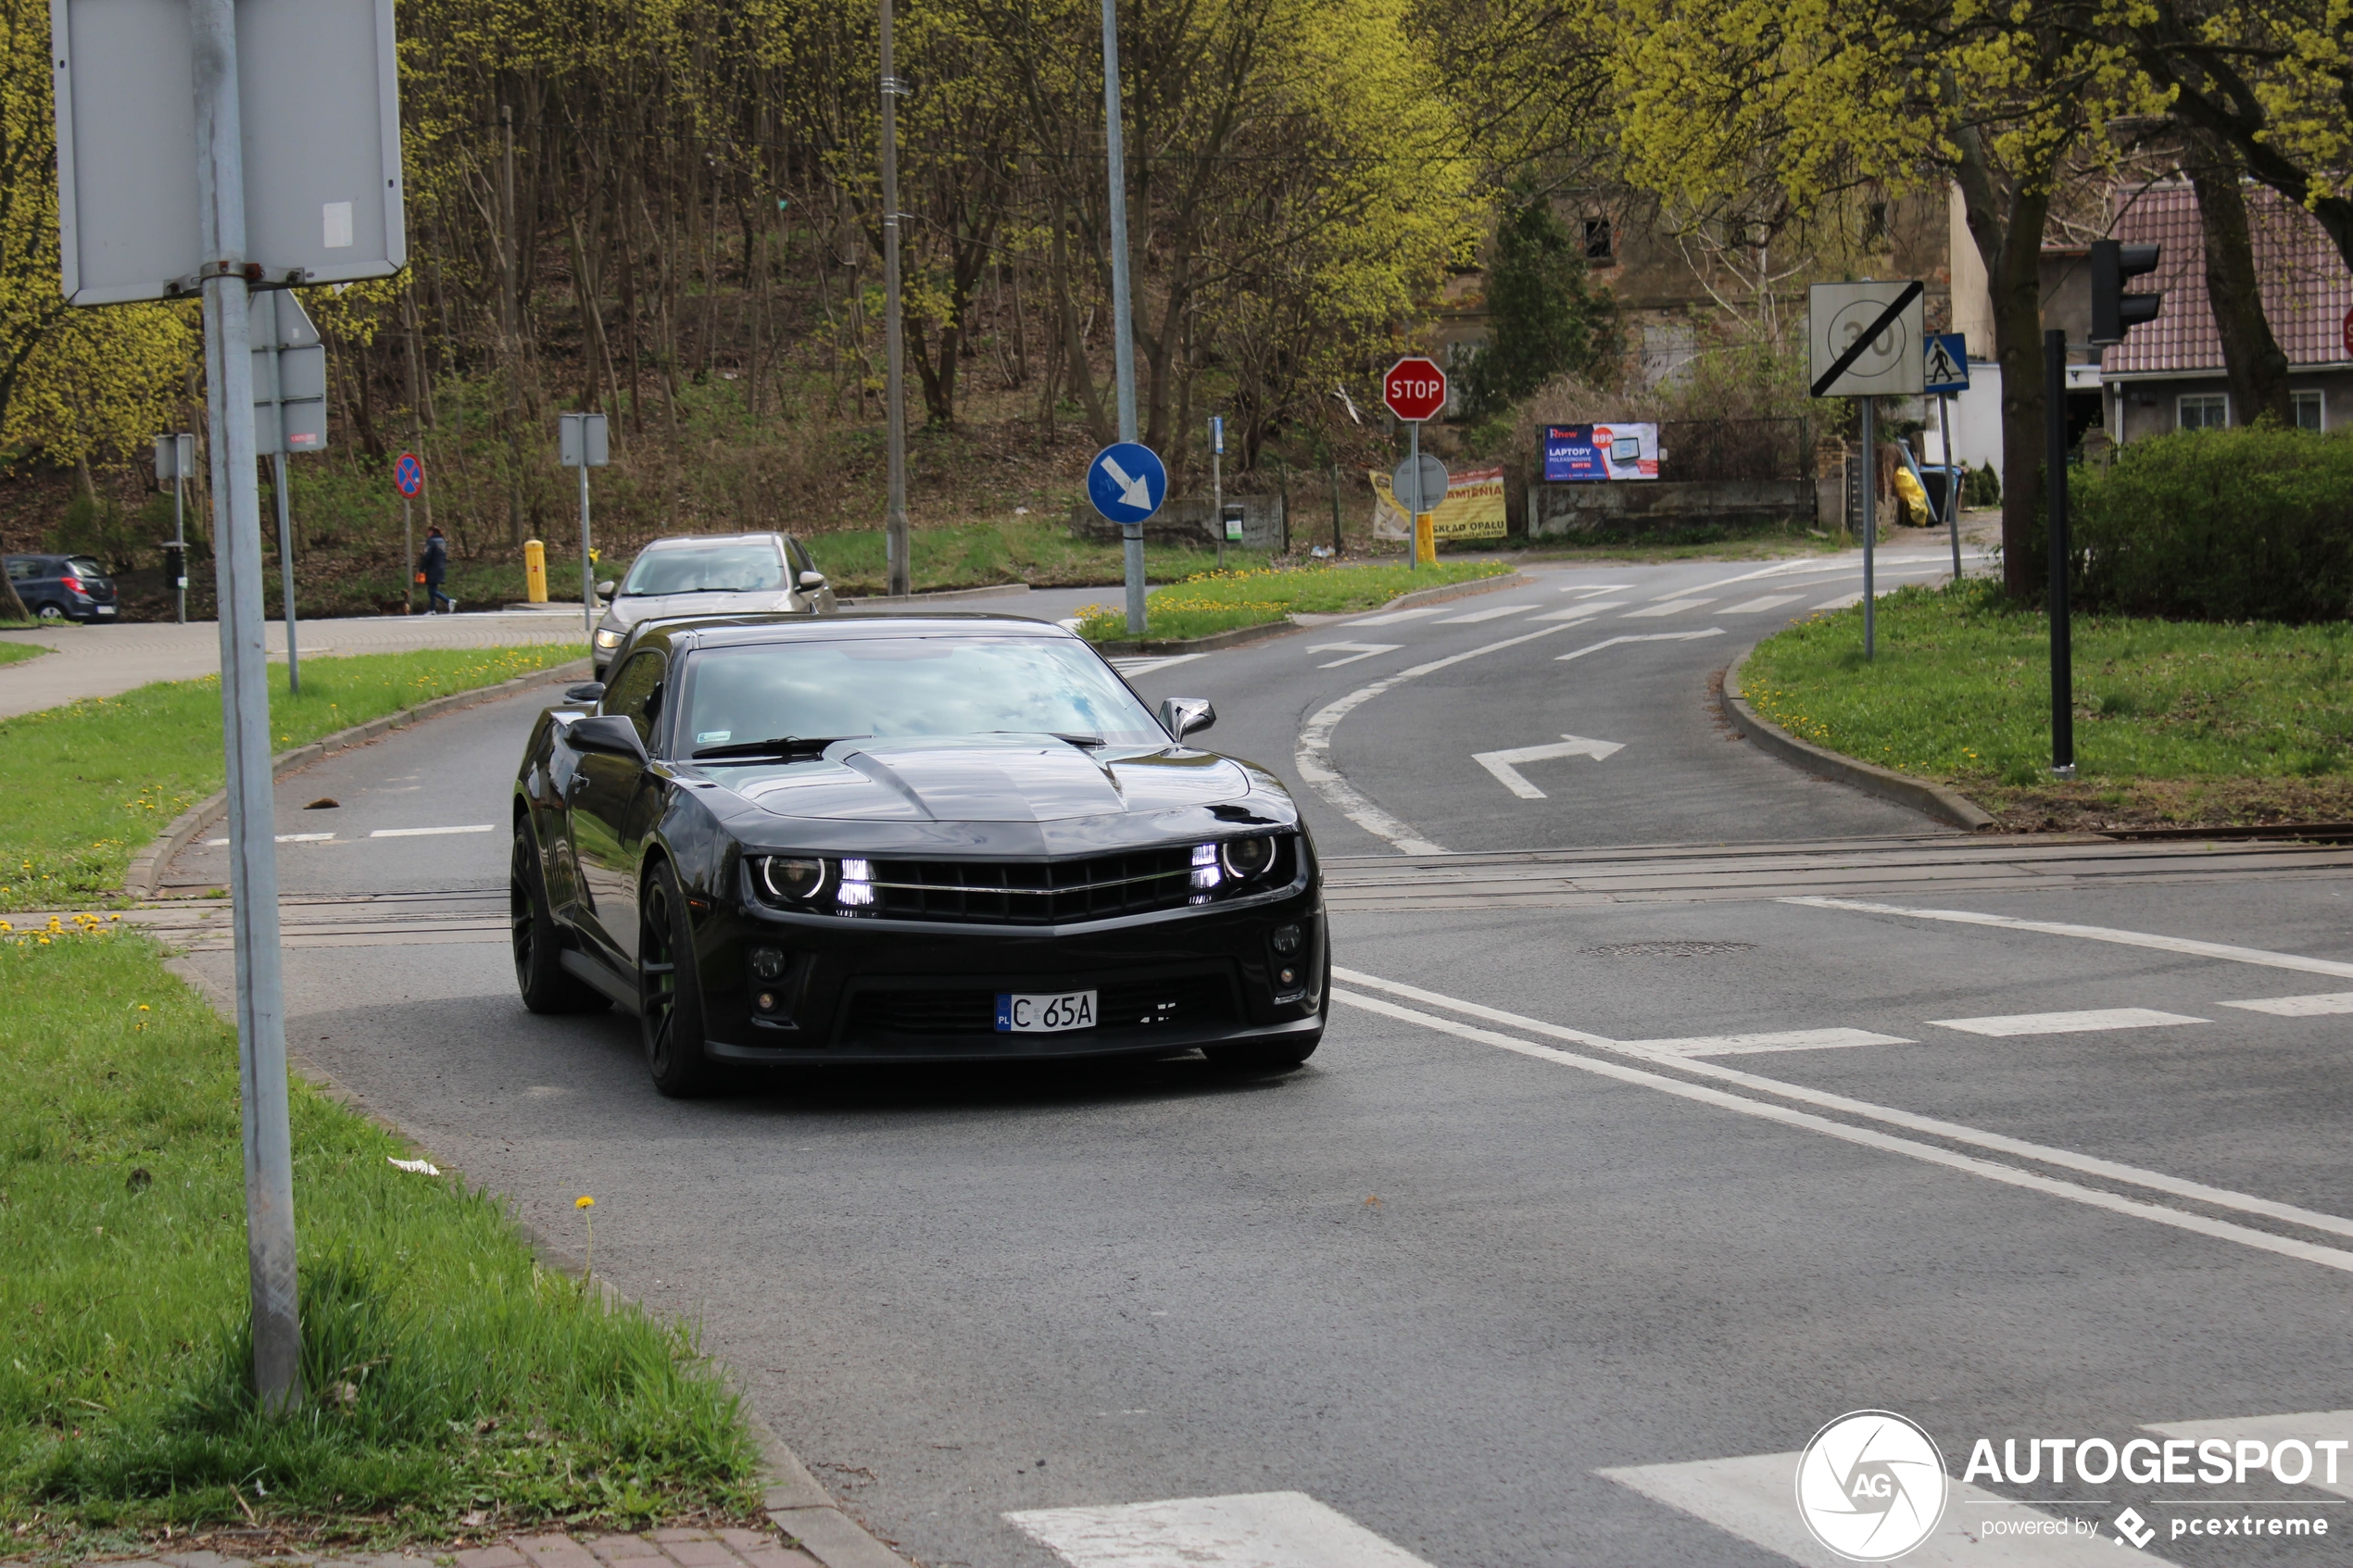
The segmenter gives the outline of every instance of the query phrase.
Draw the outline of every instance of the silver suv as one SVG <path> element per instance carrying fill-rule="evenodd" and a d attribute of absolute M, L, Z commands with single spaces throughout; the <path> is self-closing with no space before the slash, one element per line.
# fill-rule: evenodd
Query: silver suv
<path fill-rule="evenodd" d="M 597 585 L 609 603 L 592 635 L 592 656 L 598 679 L 632 629 L 642 621 L 671 617 L 785 612 L 828 615 L 837 609 L 834 592 L 799 541 L 780 532 L 678 536 L 658 539 L 646 546 L 618 585 L 609 581 Z"/>

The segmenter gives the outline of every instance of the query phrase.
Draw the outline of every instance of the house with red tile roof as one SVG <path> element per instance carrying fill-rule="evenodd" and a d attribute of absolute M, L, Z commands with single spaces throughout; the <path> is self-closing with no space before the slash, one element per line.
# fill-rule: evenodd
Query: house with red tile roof
<path fill-rule="evenodd" d="M 2122 206 L 2113 235 L 2127 245 L 2155 243 L 2163 247 L 2158 270 L 2127 284 L 2132 293 L 2163 292 L 2164 303 L 2157 320 L 2133 329 L 2124 344 L 2106 348 L 2100 364 L 2109 435 L 2124 444 L 2168 431 L 2242 424 L 2242 411 L 2232 408 L 2221 345 L 2206 287 L 2203 235 L 2196 195 L 2186 182 L 2148 186 Z M 2248 182 L 2245 194 L 2264 314 L 2288 362 L 2296 422 L 2306 429 L 2330 430 L 2353 425 L 2353 274 L 2312 217 L 2268 188 Z"/>

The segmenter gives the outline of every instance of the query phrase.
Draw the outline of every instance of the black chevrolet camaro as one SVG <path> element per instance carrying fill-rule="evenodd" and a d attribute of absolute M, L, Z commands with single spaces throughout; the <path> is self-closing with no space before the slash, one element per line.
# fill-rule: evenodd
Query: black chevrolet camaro
<path fill-rule="evenodd" d="M 545 1014 L 623 1006 L 637 1013 L 652 1079 L 669 1096 L 708 1091 L 724 1068 L 1164 1055 L 1198 1047 L 1214 1064 L 1259 1072 L 1295 1068 L 1317 1047 L 1328 1010 L 1329 964 L 1319 866 L 1293 800 L 1266 770 L 1186 744 L 1214 719 L 1207 702 L 1170 698 L 1155 715 L 1090 646 L 1058 626 L 1000 616 L 845 616 L 678 620 L 641 626 L 614 656 L 610 684 L 576 687 L 535 725 L 515 784 L 511 882 L 513 958 L 525 1006 Z"/>

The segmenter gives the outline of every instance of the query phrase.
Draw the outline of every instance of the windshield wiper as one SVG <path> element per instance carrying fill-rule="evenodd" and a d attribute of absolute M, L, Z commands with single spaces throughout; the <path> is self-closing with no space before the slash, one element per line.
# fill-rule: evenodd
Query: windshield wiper
<path fill-rule="evenodd" d="M 1001 729 L 988 733 L 1002 734 L 1042 734 L 1079 748 L 1088 749 L 1102 747 L 1107 744 L 1103 736 L 1088 734 Z"/>
<path fill-rule="evenodd" d="M 806 737 L 790 735 L 765 740 L 732 744 L 698 749 L 691 754 L 693 759 L 747 759 L 772 756 L 817 755 L 837 741 L 872 738 L 865 734 L 828 737 Z"/>

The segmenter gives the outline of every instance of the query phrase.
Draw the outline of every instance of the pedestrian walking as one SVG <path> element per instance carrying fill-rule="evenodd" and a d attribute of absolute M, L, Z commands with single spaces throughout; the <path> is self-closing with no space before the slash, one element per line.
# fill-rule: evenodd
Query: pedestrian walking
<path fill-rule="evenodd" d="M 446 611 L 453 613 L 458 609 L 458 602 L 442 593 L 442 584 L 447 574 L 447 541 L 441 529 L 436 525 L 429 527 L 425 546 L 418 560 L 417 570 L 427 589 L 427 615 L 437 613 L 436 606 L 446 607 Z"/>

